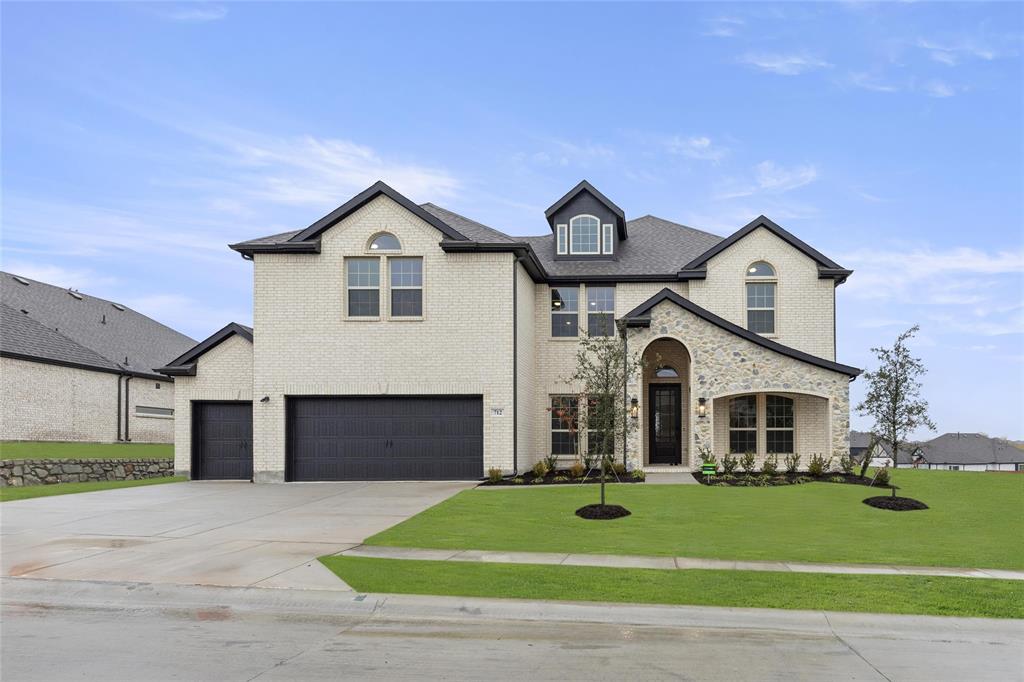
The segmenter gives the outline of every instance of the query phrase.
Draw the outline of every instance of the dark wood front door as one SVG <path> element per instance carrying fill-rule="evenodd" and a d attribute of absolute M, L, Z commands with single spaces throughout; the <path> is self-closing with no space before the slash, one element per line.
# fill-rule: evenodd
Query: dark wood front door
<path fill-rule="evenodd" d="M 681 464 L 681 386 L 677 384 L 650 384 L 649 389 L 648 418 L 649 438 L 649 463 L 654 464 Z"/>

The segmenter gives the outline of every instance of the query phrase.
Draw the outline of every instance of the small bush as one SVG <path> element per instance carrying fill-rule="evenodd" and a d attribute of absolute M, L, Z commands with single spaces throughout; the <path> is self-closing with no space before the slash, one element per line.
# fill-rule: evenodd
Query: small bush
<path fill-rule="evenodd" d="M 548 473 L 549 469 L 546 461 L 542 460 L 536 463 L 532 468 L 532 472 L 536 478 L 542 478 Z"/>
<path fill-rule="evenodd" d="M 569 472 L 572 478 L 579 478 L 583 477 L 587 470 L 586 469 L 581 461 L 575 461 L 569 468 Z"/>
<path fill-rule="evenodd" d="M 888 485 L 890 482 L 890 478 L 889 469 L 885 467 L 879 470 L 874 480 L 876 484 L 881 485 Z"/>
<path fill-rule="evenodd" d="M 543 462 L 544 462 L 547 468 L 547 472 L 552 472 L 556 470 L 557 466 L 557 462 L 558 456 L 553 454 L 547 456 L 543 458 Z"/>
<path fill-rule="evenodd" d="M 708 464 L 717 465 L 717 458 L 709 448 L 702 446 L 699 450 L 698 455 L 703 465 L 704 464 Z"/>
<path fill-rule="evenodd" d="M 774 476 L 778 473 L 778 458 L 777 454 L 772 454 L 767 456 L 762 465 L 762 472 L 769 477 Z"/>
<path fill-rule="evenodd" d="M 754 453 L 749 451 L 744 453 L 740 459 L 740 465 L 747 474 L 749 475 L 754 473 L 756 468 L 756 459 Z"/>
<path fill-rule="evenodd" d="M 568 476 L 562 475 L 558 475 L 553 477 L 552 481 L 555 483 L 562 483 L 567 482 L 570 480 Z"/>
<path fill-rule="evenodd" d="M 775 485 L 786 485 L 790 484 L 789 479 L 784 476 L 776 476 L 772 478 L 772 483 Z"/>
<path fill-rule="evenodd" d="M 645 481 L 646 476 L 644 471 L 639 469 L 635 469 L 631 474 L 631 475 L 634 480 Z"/>
<path fill-rule="evenodd" d="M 748 479 L 740 478 L 736 478 L 732 484 L 733 486 L 738 487 L 748 487 L 753 485 L 752 481 Z"/>
<path fill-rule="evenodd" d="M 808 476 L 799 476 L 793 481 L 797 484 L 804 484 L 809 483 L 814 481 L 814 479 Z"/>
<path fill-rule="evenodd" d="M 730 454 L 723 455 L 722 464 L 722 468 L 725 475 L 732 475 L 736 470 L 739 463 L 738 459 Z"/>
<path fill-rule="evenodd" d="M 835 483 L 845 483 L 846 479 L 842 476 L 832 476 L 829 480 L 830 482 Z"/>
<path fill-rule="evenodd" d="M 522 477 L 516 477 L 512 479 L 512 483 L 517 485 L 524 484 L 525 482 L 524 478 Z"/>
<path fill-rule="evenodd" d="M 488 480 L 493 483 L 497 483 L 501 481 L 503 477 L 503 471 L 499 468 L 489 468 L 488 471 Z"/>
<path fill-rule="evenodd" d="M 821 454 L 814 454 L 811 458 L 808 468 L 808 473 L 812 476 L 819 477 L 830 470 L 833 459 L 831 456 L 826 459 Z"/>
<path fill-rule="evenodd" d="M 767 487 L 771 485 L 769 476 L 763 474 L 749 479 L 751 485 L 757 487 Z"/>
<path fill-rule="evenodd" d="M 536 477 L 531 480 L 531 484 L 539 484 L 544 483 L 545 479 L 544 477 Z"/>
<path fill-rule="evenodd" d="M 597 457 L 588 453 L 582 454 L 582 459 L 585 470 L 589 471 L 595 468 L 598 461 Z"/>
<path fill-rule="evenodd" d="M 843 473 L 849 475 L 853 474 L 855 463 L 852 457 L 847 453 L 843 453 L 839 460 L 839 465 Z"/>
<path fill-rule="evenodd" d="M 621 462 L 615 462 L 611 464 L 611 470 L 617 475 L 621 477 L 627 473 L 626 465 Z"/>
<path fill-rule="evenodd" d="M 800 456 L 794 452 L 793 454 L 787 455 L 784 459 L 786 472 L 790 474 L 795 474 L 798 470 L 800 463 Z"/>
<path fill-rule="evenodd" d="M 715 487 L 730 487 L 732 486 L 728 483 L 724 481 L 720 481 L 713 484 L 711 484 Z"/>

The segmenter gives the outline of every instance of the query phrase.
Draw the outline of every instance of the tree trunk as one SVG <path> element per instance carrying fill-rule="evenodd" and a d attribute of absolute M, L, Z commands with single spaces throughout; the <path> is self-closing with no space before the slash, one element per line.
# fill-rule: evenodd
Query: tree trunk
<path fill-rule="evenodd" d="M 605 462 L 606 458 L 603 456 L 601 457 L 600 484 L 600 503 L 602 507 L 605 505 Z"/>

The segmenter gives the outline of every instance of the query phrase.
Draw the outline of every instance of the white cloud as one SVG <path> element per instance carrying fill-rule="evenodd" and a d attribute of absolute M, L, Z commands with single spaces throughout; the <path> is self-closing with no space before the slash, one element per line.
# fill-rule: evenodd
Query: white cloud
<path fill-rule="evenodd" d="M 227 16 L 228 10 L 224 5 L 199 3 L 194 3 L 187 5 L 179 5 L 155 6 L 153 10 L 157 16 L 165 20 L 184 23 L 203 23 L 221 20 Z"/>
<path fill-rule="evenodd" d="M 721 160 L 729 151 L 725 148 L 715 144 L 706 136 L 693 136 L 689 137 L 673 136 L 665 140 L 665 146 L 670 153 L 684 156 L 689 158 L 716 162 Z"/>
<path fill-rule="evenodd" d="M 739 30 L 746 24 L 743 20 L 735 17 L 727 16 L 720 16 L 707 21 L 707 29 L 701 34 L 710 37 L 732 37 L 738 34 Z"/>
<path fill-rule="evenodd" d="M 870 91 L 890 93 L 899 91 L 898 86 L 883 82 L 871 75 L 863 72 L 851 72 L 848 77 L 848 82 L 853 86 Z"/>
<path fill-rule="evenodd" d="M 104 275 L 100 275 L 88 268 L 69 268 L 55 264 L 21 259 L 9 260 L 5 258 L 2 268 L 6 272 L 65 288 L 71 288 L 87 292 L 91 288 L 110 285 L 117 281 L 115 277 Z"/>
<path fill-rule="evenodd" d="M 766 72 L 789 76 L 798 75 L 813 70 L 831 67 L 832 64 L 822 59 L 803 53 L 784 54 L 762 53 L 747 53 L 739 58 L 740 63 L 752 66 Z"/>
<path fill-rule="evenodd" d="M 748 196 L 759 193 L 774 194 L 781 194 L 809 184 L 815 181 L 819 175 L 815 166 L 811 164 L 805 164 L 788 168 L 780 166 L 769 159 L 758 164 L 754 169 L 754 181 L 741 183 L 731 182 L 721 191 L 715 195 L 715 199 L 730 199 Z"/>
<path fill-rule="evenodd" d="M 950 97 L 956 94 L 956 92 L 954 88 L 939 80 L 934 80 L 934 79 L 925 83 L 922 87 L 923 91 L 930 96 L 938 98 L 943 98 Z"/>
<path fill-rule="evenodd" d="M 919 38 L 914 45 L 919 48 L 924 49 L 932 60 L 950 66 L 955 66 L 965 59 L 974 58 L 989 61 L 995 59 L 998 55 L 995 49 L 979 42 L 975 39 L 962 39 L 958 41 L 945 43 L 929 39 Z"/>

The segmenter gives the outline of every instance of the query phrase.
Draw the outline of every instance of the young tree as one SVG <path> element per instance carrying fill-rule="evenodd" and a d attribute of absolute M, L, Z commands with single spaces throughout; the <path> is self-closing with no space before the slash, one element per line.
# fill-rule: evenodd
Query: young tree
<path fill-rule="evenodd" d="M 927 414 L 928 403 L 920 396 L 921 384 L 919 378 L 927 371 L 920 359 L 912 356 L 907 343 L 920 329 L 916 325 L 898 336 L 892 348 L 872 348 L 879 362 L 877 369 L 863 374 L 868 384 L 867 395 L 857 407 L 858 414 L 873 417 L 874 423 L 871 447 L 875 446 L 878 439 L 883 439 L 891 448 L 894 465 L 900 448 L 914 429 L 922 426 L 935 431 L 935 426 Z M 870 448 L 861 466 L 861 476 L 865 475 L 870 457 Z"/>
<path fill-rule="evenodd" d="M 600 487 L 601 505 L 605 505 L 605 488 L 604 479 L 607 462 L 614 456 L 616 444 L 621 443 L 627 434 L 637 428 L 636 420 L 631 419 L 624 391 L 627 379 L 638 372 L 642 365 L 642 359 L 638 353 L 627 354 L 624 338 L 619 335 L 605 336 L 592 336 L 583 333 L 577 353 L 575 370 L 569 381 L 580 387 L 578 427 L 581 432 L 588 432 L 588 451 L 601 457 L 601 482 Z"/>

